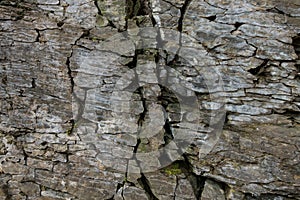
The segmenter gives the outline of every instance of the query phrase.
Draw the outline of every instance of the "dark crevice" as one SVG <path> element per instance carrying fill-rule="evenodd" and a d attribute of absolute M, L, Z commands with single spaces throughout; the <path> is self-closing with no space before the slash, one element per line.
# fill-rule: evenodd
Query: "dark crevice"
<path fill-rule="evenodd" d="M 297 72 L 296 79 L 297 77 L 300 78 L 300 34 L 298 34 L 298 36 L 292 38 L 292 44 L 294 48 L 296 55 L 297 53 L 298 58 L 297 58 L 295 66 L 297 70 Z"/>
<path fill-rule="evenodd" d="M 137 56 L 139 52 L 138 50 L 135 50 L 135 53 L 133 58 L 132 61 L 131 61 L 127 64 L 126 65 L 128 68 L 133 69 L 136 67 L 137 63 Z"/>
<path fill-rule="evenodd" d="M 146 115 L 147 111 L 146 99 L 143 95 L 143 89 L 141 86 L 137 91 L 141 98 L 143 107 L 143 111 L 140 115 L 138 121 L 139 128 L 141 128 L 143 125 L 143 123 L 145 120 Z"/>
<path fill-rule="evenodd" d="M 35 81 L 36 78 L 32 78 L 31 86 L 32 88 L 36 88 L 36 84 Z"/>
<path fill-rule="evenodd" d="M 207 179 L 207 178 L 200 175 L 196 175 L 193 171 L 193 168 L 191 164 L 188 160 L 187 155 L 183 154 L 183 160 L 178 160 L 174 162 L 170 165 L 163 169 L 162 170 L 169 174 L 173 175 L 172 174 L 177 176 L 177 174 L 184 174 L 186 178 L 190 183 L 190 184 L 192 187 L 195 197 L 195 199 L 201 199 L 202 193 L 204 189 L 205 182 Z"/>
<path fill-rule="evenodd" d="M 264 70 L 264 69 L 268 63 L 270 61 L 267 59 L 263 61 L 263 63 L 255 68 L 249 69 L 248 72 L 249 72 L 253 75 L 256 76 L 261 74 Z"/>
<path fill-rule="evenodd" d="M 125 175 L 125 179 L 122 184 L 118 185 L 117 191 L 122 187 L 124 187 L 126 183 L 130 185 L 131 186 L 135 186 L 135 184 L 129 181 L 128 180 L 128 176 L 129 170 L 128 172 L 129 162 L 131 160 L 135 160 L 137 164 L 137 165 L 140 169 L 140 162 L 137 158 L 136 155 L 138 151 L 138 149 L 141 143 L 140 134 L 142 127 L 144 123 L 147 112 L 146 98 L 143 96 L 144 89 L 143 87 L 139 87 L 134 91 L 133 92 L 137 94 L 138 94 L 143 106 L 143 112 L 141 113 L 140 114 L 137 122 L 138 126 L 138 132 L 136 141 L 136 145 L 134 146 L 133 153 L 132 157 L 128 160 L 127 159 L 127 163 Z M 127 64 L 127 67 L 134 70 L 135 76 L 135 81 L 134 81 L 127 87 L 124 89 L 131 91 L 138 86 L 138 82 L 139 82 L 137 73 L 135 69 L 137 67 L 138 55 L 142 54 L 144 53 L 142 49 L 140 50 L 135 50 L 135 53 L 133 57 L 132 61 Z M 145 176 L 141 173 L 141 177 L 142 178 L 138 179 L 138 182 L 144 189 L 149 198 L 152 199 L 156 200 L 158 198 L 153 198 L 155 197 L 152 192 L 148 184 L 148 182 Z M 123 191 L 123 189 L 121 195 L 124 200 Z"/>
<path fill-rule="evenodd" d="M 177 28 L 179 32 L 182 32 L 183 28 L 183 21 L 186 13 L 188 9 L 188 7 L 192 0 L 185 0 L 184 4 L 183 5 L 180 10 L 181 15 L 180 16 L 179 20 L 178 21 L 178 28 Z"/>
<path fill-rule="evenodd" d="M 40 36 L 41 38 L 40 31 L 37 29 L 34 30 L 37 32 L 37 36 L 35 40 L 35 42 L 40 42 Z"/>
<path fill-rule="evenodd" d="M 19 95 L 17 96 L 22 97 L 26 97 L 23 95 L 24 91 L 25 90 L 21 89 L 17 92 L 19 92 Z"/>
<path fill-rule="evenodd" d="M 230 32 L 232 33 L 238 30 L 240 26 L 244 25 L 245 23 L 236 22 L 234 25 L 235 29 Z"/>
<path fill-rule="evenodd" d="M 151 189 L 150 183 L 149 182 L 143 173 L 141 173 L 141 178 L 140 178 L 137 180 L 138 182 L 142 187 L 145 191 L 147 195 L 149 200 L 159 200 L 153 193 Z"/>
<path fill-rule="evenodd" d="M 136 16 L 142 16 L 151 14 L 151 11 L 150 4 L 149 0 L 126 0 L 126 20 L 134 18 Z"/>
<path fill-rule="evenodd" d="M 164 139 L 165 143 L 165 145 L 167 144 L 174 139 L 174 137 L 172 133 L 171 126 L 169 120 L 170 119 L 166 119 L 166 121 L 164 127 L 163 127 L 165 131 Z"/>
<path fill-rule="evenodd" d="M 255 47 L 255 50 L 251 56 L 251 57 L 255 57 L 257 55 L 258 47 L 257 47 L 254 45 L 250 43 L 249 43 L 247 39 L 244 39 L 246 43 L 247 44 L 253 47 L 254 49 Z M 241 39 L 243 39 L 242 37 Z"/>
<path fill-rule="evenodd" d="M 71 127 L 65 132 L 69 135 L 72 135 L 75 128 L 75 120 L 73 119 L 72 119 L 67 122 L 71 124 Z"/>
<path fill-rule="evenodd" d="M 74 81 L 74 77 L 72 75 L 72 71 L 70 65 L 70 58 L 72 57 L 73 53 L 73 51 L 72 51 L 70 56 L 68 57 L 67 58 L 66 63 L 68 71 L 68 73 L 67 71 L 71 84 L 71 93 L 73 93 L 75 84 Z"/>
<path fill-rule="evenodd" d="M 71 84 L 71 93 L 73 94 L 75 84 L 74 81 L 74 76 L 73 78 L 70 62 L 71 57 L 72 59 L 73 53 L 73 47 L 78 44 L 76 43 L 81 39 L 85 37 L 88 37 L 90 34 L 90 30 L 84 29 L 82 32 L 81 36 L 77 39 L 73 45 L 72 44 L 70 56 L 67 57 L 66 64 L 68 71 L 68 73 L 67 71 Z"/>
<path fill-rule="evenodd" d="M 184 4 L 183 5 L 180 9 L 180 14 L 181 14 L 179 19 L 178 22 L 177 30 L 180 32 L 179 39 L 179 48 L 177 50 L 173 59 L 166 64 L 169 66 L 171 66 L 179 62 L 179 58 L 178 54 L 179 55 L 182 45 L 182 36 L 183 26 L 183 22 L 184 18 L 189 6 L 192 1 L 193 0 L 185 0 Z"/>
<path fill-rule="evenodd" d="M 190 183 L 190 184 L 192 187 L 195 197 L 195 199 L 201 199 L 202 193 L 204 188 L 205 182 L 207 179 L 207 178 L 200 175 L 198 175 L 193 172 L 193 168 L 191 163 L 189 161 L 187 155 L 183 154 L 183 160 L 179 160 L 174 162 L 170 165 L 163 169 L 162 170 L 167 172 L 167 173 L 176 175 L 177 174 L 184 174 L 186 178 Z"/>
<path fill-rule="evenodd" d="M 133 19 L 137 16 L 146 16 L 148 15 L 150 17 L 153 27 L 155 27 L 157 23 L 152 13 L 151 4 L 150 0 L 126 0 L 126 14 L 125 21 L 126 19 L 125 30 L 129 29 L 128 28 L 128 21 L 129 19 Z M 137 26 L 140 26 L 140 23 L 143 23 L 143 21 L 140 21 L 135 19 Z"/>
<path fill-rule="evenodd" d="M 226 195 L 226 192 L 231 188 L 228 186 L 229 185 L 225 183 L 218 180 L 213 179 L 209 179 L 212 181 L 220 187 L 224 192 Z"/>
<path fill-rule="evenodd" d="M 115 23 L 114 25 L 112 21 L 107 19 L 109 26 L 111 26 L 113 28 L 117 29 L 117 26 L 116 28 Z"/>
<path fill-rule="evenodd" d="M 213 16 L 205 17 L 205 18 L 211 21 L 215 21 L 216 19 L 216 15 L 211 15 Z"/>
<path fill-rule="evenodd" d="M 24 149 L 23 148 L 24 161 L 24 165 L 27 166 L 27 162 L 28 156 Z"/>
<path fill-rule="evenodd" d="M 63 21 L 59 21 L 57 24 L 58 27 L 61 27 L 65 24 L 64 23 Z"/>
<path fill-rule="evenodd" d="M 215 46 L 214 46 L 211 48 L 205 47 L 207 46 L 203 45 L 207 50 L 208 53 L 213 52 L 217 52 L 216 48 L 217 49 L 219 47 L 224 46 L 224 44 L 220 44 Z"/>
<path fill-rule="evenodd" d="M 143 88 L 141 87 L 136 90 L 135 92 L 139 94 L 142 101 L 143 107 L 143 112 L 141 113 L 140 114 L 139 118 L 137 122 L 138 126 L 138 132 L 136 144 L 134 147 L 133 151 L 133 155 L 131 159 L 135 160 L 136 161 L 138 166 L 140 167 L 140 161 L 136 158 L 136 154 L 141 143 L 141 140 L 139 136 L 140 133 L 147 113 L 146 100 L 143 95 Z M 129 160 L 127 163 L 127 167 L 125 175 L 126 179 L 127 179 L 128 172 L 128 168 Z"/>
<path fill-rule="evenodd" d="M 174 138 L 169 121 L 168 119 L 167 119 L 163 128 L 164 128 L 164 136 L 163 138 L 164 142 L 165 143 L 158 148 L 161 149 L 165 152 L 164 153 L 161 154 L 159 158 L 159 163 L 160 161 L 161 166 L 165 166 L 172 162 L 172 160 L 169 156 L 167 152 L 166 153 L 164 149 L 165 145 L 166 146 L 172 141 L 173 141 Z"/>
<path fill-rule="evenodd" d="M 48 143 L 49 142 L 45 141 L 40 144 L 43 146 L 44 146 L 48 144 Z"/>
<path fill-rule="evenodd" d="M 229 120 L 228 116 L 232 113 L 228 111 L 226 111 L 224 123 L 224 127 L 228 124 Z"/>
<path fill-rule="evenodd" d="M 158 98 L 158 101 L 164 109 L 166 111 L 168 110 L 168 105 L 171 104 L 177 104 L 179 109 L 175 111 L 178 113 L 176 114 L 178 119 L 180 119 L 180 105 L 178 100 L 176 96 L 172 91 L 167 88 L 160 85 L 161 94 Z M 164 143 L 158 148 L 160 149 L 164 149 L 164 147 L 174 140 L 174 136 L 171 127 L 172 127 L 172 123 L 177 123 L 174 121 L 170 121 L 170 117 L 168 113 L 166 112 L 165 113 L 165 123 L 163 127 L 164 133 L 164 138 L 163 136 Z M 164 152 L 159 158 L 159 160 L 162 166 L 164 166 L 173 161 L 169 158 L 169 156 L 167 152 Z M 175 117 L 175 113 L 173 113 L 173 117 Z"/>
<path fill-rule="evenodd" d="M 187 155 L 183 154 L 183 158 L 184 158 L 183 162 L 181 166 L 182 166 L 182 170 L 185 175 L 190 183 L 193 189 L 196 199 L 201 199 L 202 193 L 204 188 L 205 182 L 207 178 L 199 175 L 197 175 L 193 172 L 193 168 L 191 163 L 189 161 Z"/>
<path fill-rule="evenodd" d="M 137 142 L 135 146 L 134 147 L 133 153 L 137 153 L 138 148 L 141 142 L 141 139 L 139 138 L 137 138 Z"/>
<path fill-rule="evenodd" d="M 102 16 L 102 13 L 100 8 L 98 4 L 98 0 L 94 0 L 94 4 L 96 7 L 98 12 L 99 13 L 97 14 Z"/>
<path fill-rule="evenodd" d="M 152 13 L 153 13 L 151 10 L 150 18 L 151 16 L 151 21 L 154 28 L 157 24 L 157 23 Z"/>
<path fill-rule="evenodd" d="M 139 0 L 140 2 L 140 7 L 138 9 L 137 16 L 140 16 L 147 15 L 151 14 L 150 3 L 150 1 L 148 0 Z"/>
<path fill-rule="evenodd" d="M 257 54 L 258 48 L 252 44 L 249 44 L 247 40 L 246 39 L 246 43 L 255 48 L 255 50 L 252 55 L 252 57 L 255 57 Z"/>
<path fill-rule="evenodd" d="M 87 37 L 90 35 L 90 30 L 86 29 L 84 29 L 82 35 L 81 34 L 80 38 L 77 38 L 79 39 L 75 42 L 75 46 L 76 45 L 78 41 L 82 38 Z"/>

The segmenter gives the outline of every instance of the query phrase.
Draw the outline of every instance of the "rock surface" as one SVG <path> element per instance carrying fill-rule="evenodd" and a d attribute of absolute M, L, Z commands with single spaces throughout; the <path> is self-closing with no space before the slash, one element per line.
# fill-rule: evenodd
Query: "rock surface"
<path fill-rule="evenodd" d="M 0 0 L 0 199 L 26 199 L 132 200 L 136 199 L 167 200 L 201 199 L 232 200 L 268 199 L 277 200 L 300 199 L 300 13 L 300 3 L 296 0 L 238 0 L 234 1 L 222 0 L 66 0 Z"/>

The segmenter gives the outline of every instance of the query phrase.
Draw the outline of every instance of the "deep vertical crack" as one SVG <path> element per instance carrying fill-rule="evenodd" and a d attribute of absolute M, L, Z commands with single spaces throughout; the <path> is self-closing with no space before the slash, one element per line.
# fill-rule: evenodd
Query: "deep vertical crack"
<path fill-rule="evenodd" d="M 159 200 L 154 194 L 151 189 L 151 188 L 150 184 L 146 177 L 142 172 L 141 174 L 141 178 L 138 179 L 138 183 L 142 186 L 146 193 L 149 199 L 150 200 Z"/>
<path fill-rule="evenodd" d="M 24 165 L 27 166 L 27 162 L 28 156 L 25 150 L 23 148 L 22 151 L 23 149 L 24 161 Z"/>
<path fill-rule="evenodd" d="M 140 96 L 142 102 L 143 108 L 143 110 L 142 114 L 141 112 L 138 120 L 138 124 L 139 128 L 138 132 L 139 134 L 143 125 L 143 123 L 145 120 L 146 114 L 148 110 L 147 111 L 146 99 L 143 95 L 143 91 L 144 89 L 140 87 L 137 91 Z"/>
<path fill-rule="evenodd" d="M 82 30 L 82 34 L 80 36 L 71 47 L 71 52 L 69 56 L 67 57 L 66 64 L 68 71 L 69 78 L 71 83 L 71 93 L 73 94 L 75 84 L 74 81 L 74 76 L 73 78 L 70 62 L 71 57 L 72 59 L 73 53 L 73 47 L 77 45 L 78 41 L 83 38 L 89 36 L 90 33 L 89 30 L 84 30 L 86 29 Z"/>
<path fill-rule="evenodd" d="M 73 94 L 75 83 L 74 84 L 74 79 L 72 75 L 72 71 L 70 65 L 70 60 L 73 54 L 73 50 L 72 48 L 71 54 L 68 58 L 67 56 L 66 64 L 68 71 L 68 73 L 67 71 L 71 84 L 71 93 Z"/>
<path fill-rule="evenodd" d="M 140 87 L 137 91 L 141 98 L 143 106 L 143 111 L 140 115 L 138 122 L 138 130 L 137 143 L 134 149 L 133 154 L 134 152 L 133 158 L 136 162 L 139 168 L 141 169 L 140 162 L 136 157 L 136 154 L 138 150 L 138 148 L 141 142 L 141 140 L 139 136 L 139 134 L 142 130 L 142 127 L 145 120 L 146 115 L 148 110 L 147 111 L 146 99 L 143 94 L 143 88 Z M 150 200 L 158 200 L 158 199 L 153 193 L 151 189 L 151 187 L 144 173 L 141 171 L 140 173 L 141 177 L 137 180 L 138 182 L 142 187 Z"/>
<path fill-rule="evenodd" d="M 184 179 L 186 179 L 190 184 L 192 188 L 195 198 L 196 199 L 201 199 L 202 194 L 204 189 L 205 181 L 206 183 L 207 178 L 203 176 L 195 174 L 193 171 L 193 167 L 191 163 L 189 161 L 187 155 L 183 154 L 182 156 L 183 158 L 182 160 L 178 160 L 174 162 L 168 166 L 163 169 L 161 169 L 167 173 L 167 174 L 176 176 L 176 186 L 174 192 L 174 199 L 176 199 L 176 192 L 178 185 L 179 178 L 182 178 L 182 174 L 184 174 Z M 181 173 L 181 176 L 176 175 Z"/>
<path fill-rule="evenodd" d="M 37 78 L 32 78 L 31 86 L 32 88 L 36 88 L 36 84 L 35 79 Z"/>
<path fill-rule="evenodd" d="M 177 28 L 179 32 L 182 32 L 183 28 L 183 21 L 186 13 L 188 9 L 188 7 L 190 4 L 192 0 L 185 0 L 184 4 L 183 5 L 180 10 L 181 14 L 179 19 L 178 22 L 178 28 Z"/>
<path fill-rule="evenodd" d="M 172 159 L 169 156 L 167 152 L 166 153 L 164 147 L 168 145 L 170 142 L 174 140 L 174 136 L 172 130 L 172 124 L 170 123 L 177 123 L 174 121 L 171 122 L 167 112 L 165 114 L 165 123 L 163 127 L 164 133 L 164 138 L 163 136 L 164 143 L 159 148 L 163 150 L 165 152 L 163 153 L 162 153 L 159 159 L 160 162 L 163 167 L 169 163 L 172 163 Z M 175 94 L 171 91 L 164 87 L 160 85 L 161 92 L 161 96 L 158 97 L 158 101 L 159 101 L 161 105 L 164 109 L 166 112 L 168 109 L 168 105 L 171 104 L 178 104 L 180 108 L 180 105 Z M 178 110 L 178 115 L 180 115 L 180 110 Z"/>
<path fill-rule="evenodd" d="M 204 188 L 205 182 L 207 178 L 199 175 L 197 175 L 193 172 L 193 168 L 191 163 L 189 162 L 188 157 L 187 155 L 183 154 L 183 157 L 184 159 L 181 165 L 180 165 L 182 168 L 182 170 L 186 176 L 191 185 L 193 189 L 194 194 L 196 198 L 197 199 L 201 199 L 202 193 Z"/>
<path fill-rule="evenodd" d="M 180 9 L 180 16 L 178 22 L 177 30 L 178 30 L 180 34 L 179 35 L 179 39 L 178 44 L 179 42 L 179 47 L 176 52 L 174 59 L 168 63 L 172 63 L 178 61 L 179 57 L 178 55 L 179 55 L 182 45 L 182 39 L 183 25 L 183 21 L 186 14 L 188 10 L 188 8 L 190 4 L 193 1 L 191 0 L 185 0 L 185 1 L 183 5 Z"/>
<path fill-rule="evenodd" d="M 127 178 L 129 171 L 128 166 L 129 168 L 129 162 L 130 160 L 134 160 L 136 162 L 137 166 L 140 170 L 140 178 L 136 180 L 138 181 L 138 182 L 144 190 L 146 194 L 150 200 L 158 200 L 158 198 L 152 192 L 150 184 L 145 175 L 142 171 L 141 164 L 137 157 L 136 156 L 137 151 L 138 153 L 138 149 L 142 141 L 141 142 L 140 134 L 142 130 L 148 110 L 147 105 L 147 100 L 145 96 L 144 95 L 144 88 L 142 87 L 138 87 L 134 92 L 139 95 L 139 97 L 142 103 L 143 108 L 143 112 L 140 113 L 139 118 L 137 121 L 138 126 L 137 135 L 137 141 L 135 147 L 134 145 L 133 153 L 132 157 L 127 161 L 127 167 L 125 176 L 126 182 L 128 182 Z M 142 50 L 136 50 L 132 61 L 128 65 L 129 68 L 134 69 L 135 75 L 135 80 L 134 82 L 138 83 L 139 81 L 138 75 L 135 69 L 136 69 L 138 61 L 138 55 L 140 55 L 144 53 L 144 51 Z"/>
<path fill-rule="evenodd" d="M 176 175 L 175 179 L 176 177 L 176 183 L 173 195 L 173 200 L 176 200 L 176 192 L 178 187 L 179 181 L 178 177 Z"/>
<path fill-rule="evenodd" d="M 94 4 L 96 7 L 98 12 L 99 13 L 97 14 L 102 16 L 102 13 L 98 3 L 98 0 L 94 0 Z"/>
<path fill-rule="evenodd" d="M 37 31 L 37 36 L 35 40 L 35 42 L 40 42 L 40 36 L 41 38 L 40 31 L 41 30 L 35 29 L 36 33 Z"/>
<path fill-rule="evenodd" d="M 300 78 L 300 34 L 296 35 L 298 36 L 292 38 L 292 44 L 294 48 L 296 55 L 297 53 L 298 58 L 297 58 L 295 66 L 297 70 L 297 74 L 296 77 Z"/>
<path fill-rule="evenodd" d="M 126 0 L 126 17 L 127 19 L 131 19 L 135 17 L 136 16 L 140 16 L 147 15 L 151 13 L 150 4 L 149 0 Z"/>
<path fill-rule="evenodd" d="M 75 82 L 74 83 L 74 78 L 72 72 L 70 59 L 72 58 L 73 54 L 73 50 L 74 46 L 76 46 L 79 40 L 85 37 L 89 36 L 90 33 L 89 30 L 84 30 L 86 29 L 82 30 L 82 33 L 71 46 L 71 50 L 70 54 L 67 58 L 66 60 L 67 72 L 71 85 L 70 92 L 72 96 L 77 102 L 81 103 L 74 92 Z M 73 135 L 72 134 L 75 128 L 76 123 L 74 119 L 73 118 L 69 120 L 68 123 L 71 123 L 71 127 L 65 132 L 69 135 Z"/>

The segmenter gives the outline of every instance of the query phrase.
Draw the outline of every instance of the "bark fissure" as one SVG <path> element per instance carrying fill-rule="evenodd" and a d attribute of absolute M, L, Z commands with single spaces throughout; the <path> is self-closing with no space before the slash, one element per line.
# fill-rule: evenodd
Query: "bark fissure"
<path fill-rule="evenodd" d="M 292 44 L 294 48 L 295 52 L 296 53 L 298 57 L 296 61 L 295 67 L 297 68 L 297 77 L 300 78 L 300 33 L 299 35 L 293 38 L 292 40 Z"/>
<path fill-rule="evenodd" d="M 261 74 L 262 72 L 263 74 L 264 69 L 267 65 L 269 61 L 268 59 L 267 59 L 263 61 L 263 63 L 255 68 L 249 69 L 248 71 L 253 75 L 257 76 Z"/>
<path fill-rule="evenodd" d="M 193 172 L 193 168 L 191 164 L 188 159 L 188 156 L 184 154 L 183 153 L 183 157 L 184 159 L 182 165 L 181 163 L 182 170 L 186 176 L 190 183 L 193 189 L 196 199 L 201 199 L 201 196 L 204 188 L 205 182 L 207 178 L 199 175 L 197 175 Z"/>
<path fill-rule="evenodd" d="M 185 0 L 184 4 L 183 5 L 180 10 L 181 15 L 180 16 L 179 20 L 178 21 L 178 26 L 177 28 L 179 32 L 182 32 L 183 28 L 183 21 L 186 13 L 188 9 L 189 5 L 192 1 L 193 0 Z"/>
<path fill-rule="evenodd" d="M 149 199 L 150 200 L 159 200 L 154 194 L 151 189 L 151 186 L 148 180 L 144 174 L 142 172 L 141 174 L 141 178 L 140 178 L 137 180 L 141 186 L 142 186 L 146 193 Z"/>
<path fill-rule="evenodd" d="M 127 19 L 131 19 L 137 16 L 149 15 L 151 13 L 149 4 L 150 6 L 150 4 L 149 0 L 126 0 L 126 11 L 127 15 L 126 17 Z"/>

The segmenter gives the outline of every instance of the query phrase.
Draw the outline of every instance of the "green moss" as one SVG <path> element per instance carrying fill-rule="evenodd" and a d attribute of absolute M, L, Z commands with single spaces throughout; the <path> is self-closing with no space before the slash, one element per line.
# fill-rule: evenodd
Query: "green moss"
<path fill-rule="evenodd" d="M 96 22 L 98 26 L 102 27 L 107 26 L 108 22 L 106 18 L 104 16 L 98 15 L 96 19 Z"/>
<path fill-rule="evenodd" d="M 164 173 L 166 173 L 168 175 L 175 175 L 182 174 L 182 169 L 181 171 L 180 163 L 173 163 L 173 164 L 163 169 Z"/>
<path fill-rule="evenodd" d="M 143 153 L 144 153 L 148 152 L 147 148 L 147 144 L 141 143 L 140 144 L 138 148 L 138 152 Z"/>
<path fill-rule="evenodd" d="M 91 40 L 94 41 L 94 42 L 100 40 L 96 37 L 92 37 Z"/>
<path fill-rule="evenodd" d="M 74 131 L 74 129 L 78 127 L 78 123 L 75 123 L 73 120 L 72 123 L 71 121 L 72 125 L 67 131 L 66 129 L 66 134 L 69 135 L 71 135 Z"/>
<path fill-rule="evenodd" d="M 72 133 L 72 128 L 71 128 L 67 130 L 66 133 L 67 135 L 71 135 Z"/>

